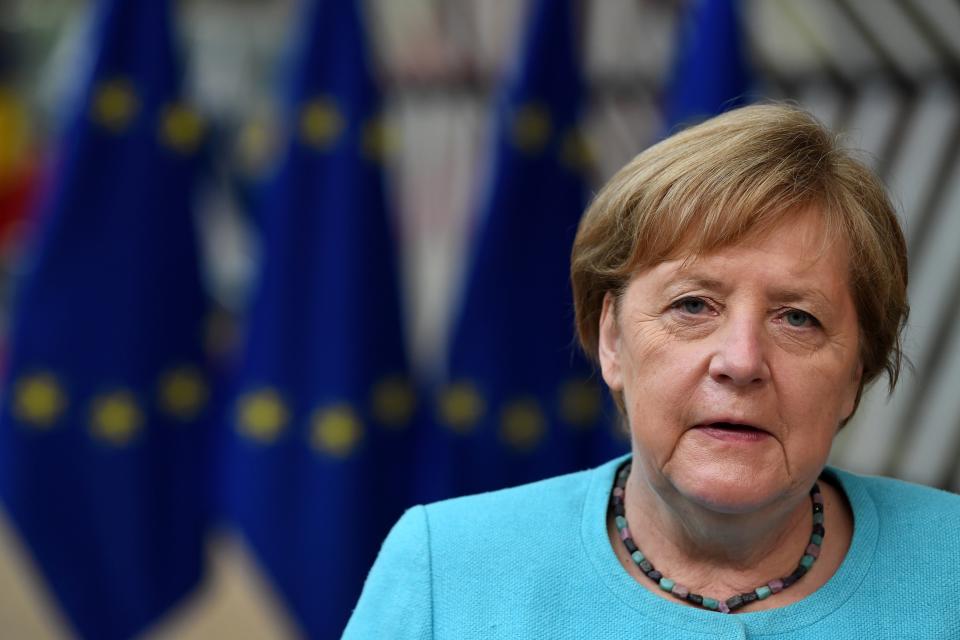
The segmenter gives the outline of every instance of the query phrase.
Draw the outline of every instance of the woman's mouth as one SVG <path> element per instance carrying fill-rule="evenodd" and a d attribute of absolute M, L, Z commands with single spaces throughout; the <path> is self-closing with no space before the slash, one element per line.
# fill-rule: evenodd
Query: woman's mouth
<path fill-rule="evenodd" d="M 728 422 L 714 422 L 707 424 L 697 425 L 694 429 L 716 439 L 731 442 L 739 442 L 746 443 L 763 441 L 771 437 L 771 433 L 751 425 Z"/>

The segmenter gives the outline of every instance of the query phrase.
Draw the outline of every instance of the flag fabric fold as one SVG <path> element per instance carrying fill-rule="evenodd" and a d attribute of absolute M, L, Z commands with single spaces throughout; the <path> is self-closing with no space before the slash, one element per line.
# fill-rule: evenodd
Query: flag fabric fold
<path fill-rule="evenodd" d="M 520 55 L 498 101 L 488 189 L 479 212 L 477 239 L 454 329 L 444 384 L 437 394 L 435 428 L 425 446 L 421 495 L 426 500 L 517 484 L 586 467 L 627 446 L 612 436 L 612 419 L 605 407 L 598 376 L 576 348 L 569 276 L 569 256 L 578 222 L 586 202 L 590 156 L 580 128 L 586 92 L 580 70 L 576 2 L 535 0 L 531 5 Z"/>
<path fill-rule="evenodd" d="M 664 102 L 664 114 L 669 134 L 679 126 L 690 125 L 751 101 L 752 76 L 746 58 L 746 42 L 740 14 L 740 6 L 737 0 L 694 0 L 687 5 L 681 18 L 677 41 L 677 51 Z"/>
<path fill-rule="evenodd" d="M 191 201 L 198 172 L 204 127 L 201 118 L 183 99 L 180 89 L 181 74 L 171 31 L 171 4 L 165 1 L 107 0 L 96 4 L 92 46 L 96 52 L 80 100 L 65 133 L 40 217 L 34 245 L 16 292 L 0 425 L 0 496 L 56 599 L 81 637 L 126 639 L 151 623 L 199 580 L 202 568 L 203 537 L 208 518 L 209 384 L 202 342 L 206 303 L 200 280 Z"/>
<path fill-rule="evenodd" d="M 383 163 L 392 143 L 375 83 L 360 4 L 350 0 L 323 0 L 306 3 L 284 115 L 289 129 L 282 157 L 264 192 L 260 213 L 263 263 L 250 312 L 236 382 L 226 447 L 224 498 L 227 517 L 238 527 L 304 632 L 315 639 L 340 636 L 383 538 L 410 498 L 411 420 L 416 402 L 408 374 L 403 338 L 392 221 L 386 201 Z"/>

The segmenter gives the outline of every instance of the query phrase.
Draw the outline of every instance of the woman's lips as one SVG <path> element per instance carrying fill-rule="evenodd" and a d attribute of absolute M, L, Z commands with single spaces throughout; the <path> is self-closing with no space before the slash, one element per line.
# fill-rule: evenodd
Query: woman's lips
<path fill-rule="evenodd" d="M 760 442 L 772 437 L 770 433 L 750 426 L 725 423 L 721 424 L 716 423 L 695 426 L 694 429 L 710 437 L 723 441 L 741 443 L 747 443 Z"/>

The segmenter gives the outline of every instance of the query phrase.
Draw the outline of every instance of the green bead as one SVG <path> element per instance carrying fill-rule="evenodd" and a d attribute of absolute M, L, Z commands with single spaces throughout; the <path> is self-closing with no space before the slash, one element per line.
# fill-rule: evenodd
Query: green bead
<path fill-rule="evenodd" d="M 762 586 L 755 589 L 756 596 L 761 600 L 765 599 L 770 596 L 772 592 L 769 586 Z"/>
<path fill-rule="evenodd" d="M 668 578 L 664 577 L 659 580 L 659 585 L 661 589 L 667 592 L 671 592 L 676 582 Z"/>
<path fill-rule="evenodd" d="M 631 554 L 631 557 L 635 563 L 639 565 L 639 564 L 645 560 L 645 556 L 638 550 Z"/>
<path fill-rule="evenodd" d="M 810 539 L 811 543 L 815 544 L 819 546 L 822 545 L 823 538 L 822 536 L 817 534 L 813 534 Z"/>
<path fill-rule="evenodd" d="M 627 526 L 627 522 L 624 516 L 615 516 L 615 523 L 618 530 L 622 530 Z"/>
<path fill-rule="evenodd" d="M 813 516 L 813 522 L 816 524 L 823 524 L 824 522 L 824 516 L 822 512 L 818 512 L 820 513 L 814 513 Z"/>
<path fill-rule="evenodd" d="M 800 561 L 800 565 L 804 567 L 809 570 L 813 564 L 815 560 L 814 556 L 808 555 L 804 555 Z"/>
<path fill-rule="evenodd" d="M 713 610 L 717 610 L 719 605 L 718 601 L 715 599 L 707 597 L 703 597 L 703 601 L 702 603 L 705 608 Z"/>

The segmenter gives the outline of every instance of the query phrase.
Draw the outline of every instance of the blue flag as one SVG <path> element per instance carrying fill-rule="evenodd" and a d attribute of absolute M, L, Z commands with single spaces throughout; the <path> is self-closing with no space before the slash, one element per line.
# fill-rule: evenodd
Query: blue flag
<path fill-rule="evenodd" d="M 410 420 L 415 405 L 403 345 L 394 240 L 386 204 L 383 163 L 390 141 L 373 78 L 360 6 L 355 0 L 321 0 L 306 4 L 285 121 L 291 126 L 282 160 L 265 193 L 262 215 L 264 263 L 250 316 L 232 413 L 226 476 L 226 507 L 306 633 L 313 638 L 339 638 L 385 534 L 407 505 L 412 450 Z"/>
<path fill-rule="evenodd" d="M 745 38 L 740 21 L 738 0 L 694 0 L 688 4 L 681 22 L 677 46 L 677 54 L 666 96 L 664 111 L 668 132 L 672 132 L 678 126 L 692 124 L 750 102 L 751 76 L 745 57 Z"/>
<path fill-rule="evenodd" d="M 613 442 L 597 374 L 578 351 L 575 340 L 573 307 L 569 279 L 569 257 L 576 229 L 588 196 L 585 180 L 590 164 L 587 148 L 579 129 L 585 93 L 579 62 L 576 5 L 573 1 L 537 0 L 531 4 L 521 56 L 498 102 L 490 181 L 480 213 L 479 231 L 451 344 L 446 382 L 436 401 L 436 429 L 427 445 L 421 489 L 424 500 L 512 485 L 583 468 L 627 446 Z"/>
<path fill-rule="evenodd" d="M 65 132 L 52 186 L 43 208 L 38 237 L 19 285 L 12 320 L 11 345 L 0 418 L 0 495 L 52 591 L 80 635 L 92 638 L 127 638 L 144 628 L 193 586 L 201 575 L 203 538 L 208 512 L 207 478 L 209 389 L 202 346 L 206 301 L 200 283 L 191 202 L 203 132 L 202 120 L 180 99 L 178 66 L 172 43 L 170 4 L 162 1 L 112 0 L 97 4 L 93 32 L 94 55 L 75 114 Z"/>

